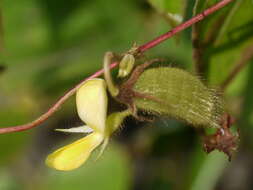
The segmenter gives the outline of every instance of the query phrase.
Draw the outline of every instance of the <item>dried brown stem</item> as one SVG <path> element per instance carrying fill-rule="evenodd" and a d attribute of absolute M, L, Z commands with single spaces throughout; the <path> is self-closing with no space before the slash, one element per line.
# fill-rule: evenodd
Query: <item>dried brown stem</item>
<path fill-rule="evenodd" d="M 170 31 L 158 37 L 151 41 L 150 41 L 143 45 L 138 47 L 137 52 L 138 53 L 140 54 L 170 38 L 181 31 L 202 20 L 207 16 L 213 13 L 222 8 L 233 1 L 234 0 L 222 0 L 213 6 L 209 8 L 185 22 L 179 25 Z M 52 116 L 69 97 L 73 95 L 80 86 L 87 80 L 92 78 L 97 77 L 103 74 L 103 69 L 98 71 L 94 74 L 82 81 L 80 83 L 70 90 L 57 101 L 48 111 L 32 122 L 22 125 L 7 127 L 0 128 L 0 134 L 6 133 L 17 132 L 27 130 L 35 127 L 47 120 L 50 116 Z M 116 67 L 119 63 L 114 63 L 110 65 L 111 69 Z"/>

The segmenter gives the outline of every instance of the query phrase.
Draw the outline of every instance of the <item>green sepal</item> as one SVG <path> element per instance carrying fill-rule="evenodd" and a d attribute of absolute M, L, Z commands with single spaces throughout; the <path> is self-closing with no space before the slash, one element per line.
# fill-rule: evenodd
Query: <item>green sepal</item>
<path fill-rule="evenodd" d="M 106 123 L 107 131 L 106 131 L 108 136 L 110 136 L 113 132 L 119 128 L 123 121 L 126 117 L 132 114 L 130 110 L 126 110 L 121 112 L 117 112 L 110 114 L 107 118 Z"/>

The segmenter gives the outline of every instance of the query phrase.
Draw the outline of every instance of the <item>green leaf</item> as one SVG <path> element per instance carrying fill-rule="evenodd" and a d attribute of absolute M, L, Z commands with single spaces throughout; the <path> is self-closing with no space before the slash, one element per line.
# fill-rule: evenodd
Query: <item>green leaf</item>
<path fill-rule="evenodd" d="M 216 186 L 217 181 L 221 175 L 223 170 L 224 170 L 228 162 L 226 156 L 222 153 L 215 151 L 207 155 L 200 155 L 198 154 L 196 158 L 199 161 L 195 163 L 195 167 L 199 168 L 192 180 L 189 189 L 192 190 L 203 190 L 203 189 L 207 190 L 211 190 L 215 189 L 215 184 Z"/>
<path fill-rule="evenodd" d="M 241 126 L 241 129 L 243 136 L 244 134 L 243 139 L 245 139 L 245 141 L 249 142 L 251 148 L 252 150 L 253 144 L 252 136 L 253 128 L 253 98 L 252 100 L 253 92 L 252 84 L 253 80 L 253 62 L 252 60 L 249 66 L 249 71 L 248 80 L 246 80 L 246 85 L 243 93 L 244 95 L 244 97 L 242 107 L 240 113 L 240 119 L 238 123 L 238 126 Z"/>
<path fill-rule="evenodd" d="M 2 9 L 1 8 L 3 7 L 0 7 L 0 51 L 3 51 L 4 43 L 4 38 L 3 40 L 4 36 L 3 21 L 2 14 Z"/>
<path fill-rule="evenodd" d="M 210 83 L 215 85 L 219 84 L 223 82 L 234 67 L 234 65 L 238 63 L 249 46 L 253 41 L 253 28 L 249 26 L 251 26 L 253 22 L 253 11 L 252 13 L 253 4 L 251 0 L 238 0 L 228 5 L 217 12 L 213 15 L 208 17 L 203 21 L 195 25 L 193 31 L 193 37 L 195 50 L 194 51 L 195 55 L 196 67 L 199 72 L 203 73 L 208 76 Z M 200 12 L 209 7 L 218 1 L 212 0 L 213 1 L 198 0 L 195 5 L 195 14 Z"/>
<path fill-rule="evenodd" d="M 174 27 L 182 22 L 184 15 L 185 10 L 186 2 L 185 0 L 174 1 L 162 0 L 149 0 L 148 2 L 156 9 L 158 13 L 162 15 L 168 22 L 172 27 Z"/>
<path fill-rule="evenodd" d="M 224 24 L 224 25 L 219 32 L 213 49 L 210 53 L 210 79 L 212 83 L 216 84 L 220 83 L 225 80 L 225 79 L 234 67 L 234 65 L 238 63 L 244 54 L 252 44 L 253 40 L 253 28 L 251 27 L 253 23 L 253 13 L 252 11 L 253 5 L 252 1 L 248 0 L 242 1 L 237 1 L 231 9 L 227 19 Z M 220 73 L 216 76 L 211 73 Z M 225 72 L 218 72 L 220 71 L 227 71 Z"/>

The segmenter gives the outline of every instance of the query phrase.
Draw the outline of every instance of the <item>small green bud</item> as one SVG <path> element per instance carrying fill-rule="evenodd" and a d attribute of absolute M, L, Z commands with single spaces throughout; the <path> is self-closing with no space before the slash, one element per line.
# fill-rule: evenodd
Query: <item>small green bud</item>
<path fill-rule="evenodd" d="M 119 68 L 118 77 L 122 78 L 125 77 L 130 74 L 133 68 L 135 61 L 135 59 L 133 55 L 131 54 L 125 54 L 121 61 L 119 65 Z"/>
<path fill-rule="evenodd" d="M 202 126 L 219 128 L 220 119 L 224 112 L 224 105 L 222 99 L 218 96 L 216 91 L 205 86 L 198 77 L 191 74 L 183 70 L 177 68 L 163 67 L 153 68 L 145 70 L 140 76 L 134 86 L 133 90 L 140 93 L 154 97 L 152 99 L 135 97 L 134 99 L 134 103 L 138 109 L 144 110 L 156 114 L 163 114 L 173 118 L 185 121 L 194 126 Z"/>

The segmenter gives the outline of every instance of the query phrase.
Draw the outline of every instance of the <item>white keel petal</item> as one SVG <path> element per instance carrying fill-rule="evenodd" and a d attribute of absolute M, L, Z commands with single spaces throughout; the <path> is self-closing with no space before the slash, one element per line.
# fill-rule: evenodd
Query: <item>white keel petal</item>
<path fill-rule="evenodd" d="M 80 127 L 76 127 L 67 129 L 55 129 L 55 131 L 65 132 L 70 133 L 89 133 L 93 132 L 93 129 L 88 126 L 78 126 Z"/>

